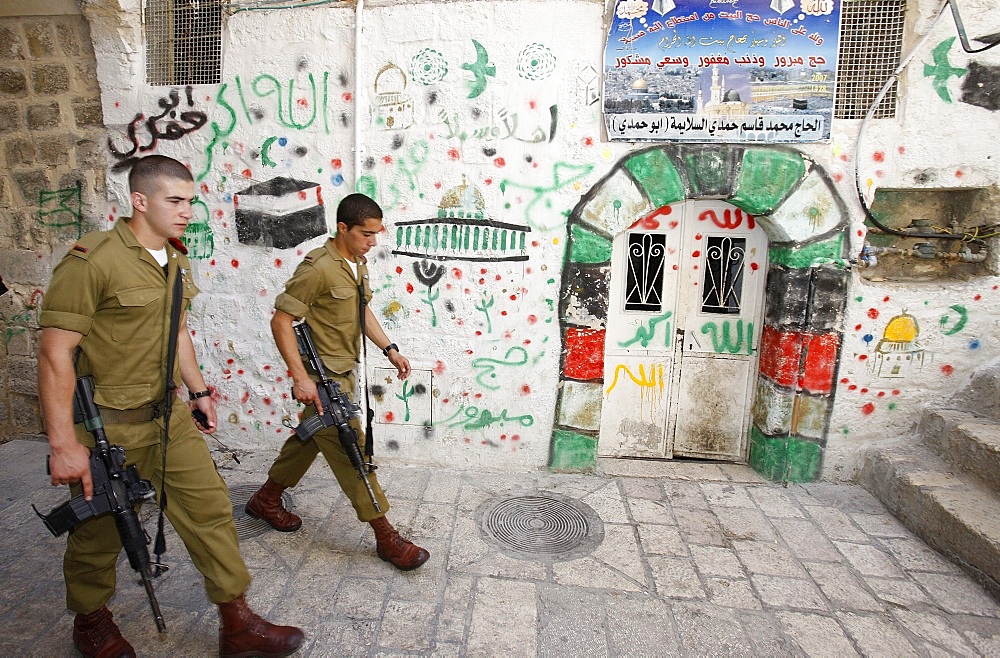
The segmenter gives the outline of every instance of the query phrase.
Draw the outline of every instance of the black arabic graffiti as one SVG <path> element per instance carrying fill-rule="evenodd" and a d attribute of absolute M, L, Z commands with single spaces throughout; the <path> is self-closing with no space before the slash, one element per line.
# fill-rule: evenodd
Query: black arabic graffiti
<path fill-rule="evenodd" d="M 143 153 L 155 149 L 160 140 L 177 140 L 205 125 L 207 121 L 207 114 L 197 110 L 178 111 L 180 96 L 177 89 L 171 89 L 167 97 L 158 99 L 158 104 L 161 110 L 159 114 L 147 117 L 141 112 L 135 115 L 134 119 L 130 122 L 126 131 L 126 140 L 132 147 L 124 151 L 116 146 L 112 137 L 108 137 L 108 148 L 118 160 L 125 160 L 116 165 L 116 170 L 130 166 L 135 159 L 137 152 Z M 186 86 L 185 93 L 188 107 L 193 107 L 192 86 Z M 147 135 L 141 144 L 139 131 L 144 129 Z M 160 125 L 161 119 L 169 119 Z"/>

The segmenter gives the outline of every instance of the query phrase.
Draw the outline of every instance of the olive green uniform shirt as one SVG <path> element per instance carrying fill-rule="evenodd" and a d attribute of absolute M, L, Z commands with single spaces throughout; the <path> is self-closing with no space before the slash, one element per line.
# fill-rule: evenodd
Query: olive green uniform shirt
<path fill-rule="evenodd" d="M 368 271 L 364 261 L 358 263 L 358 279 L 356 280 L 349 264 L 336 248 L 333 240 L 329 239 L 324 245 L 309 252 L 275 300 L 274 307 L 296 318 L 304 318 L 310 326 L 316 348 L 326 368 L 335 373 L 344 374 L 354 369 L 359 360 L 361 334 L 359 313 L 360 307 L 358 280 L 362 283 L 366 301 L 370 301 L 372 294 L 369 286 Z"/>
<path fill-rule="evenodd" d="M 95 381 L 95 401 L 99 406 L 124 410 L 162 403 L 164 397 L 166 352 L 170 321 L 169 304 L 175 276 L 182 276 L 183 309 L 199 291 L 192 281 L 188 257 L 167 244 L 167 276 L 153 257 L 138 241 L 124 221 L 120 220 L 112 230 L 87 234 L 76 243 L 54 269 L 50 285 L 43 299 L 40 326 L 57 328 L 83 334 L 76 369 L 78 376 L 92 375 Z M 181 382 L 179 358 L 174 360 L 174 382 Z M 135 447 L 126 443 L 123 448 Z"/>

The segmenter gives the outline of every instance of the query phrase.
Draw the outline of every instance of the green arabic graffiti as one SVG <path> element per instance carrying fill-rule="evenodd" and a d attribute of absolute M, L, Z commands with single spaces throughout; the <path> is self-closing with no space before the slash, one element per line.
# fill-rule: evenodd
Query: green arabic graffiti
<path fill-rule="evenodd" d="M 652 318 L 648 324 L 638 328 L 634 337 L 627 341 L 619 342 L 619 346 L 625 348 L 639 341 L 643 348 L 648 347 L 654 336 L 656 329 L 656 325 L 667 320 L 671 317 L 672 312 L 668 311 L 662 315 Z M 669 322 L 665 324 L 664 341 L 664 346 L 669 346 L 671 332 Z"/>
<path fill-rule="evenodd" d="M 545 207 L 551 207 L 552 201 L 546 197 L 550 194 L 563 189 L 588 175 L 595 166 L 591 164 L 578 165 L 562 162 L 557 162 L 553 165 L 552 176 L 552 183 L 548 185 L 538 185 L 530 183 L 519 183 L 506 179 L 500 182 L 501 192 L 505 194 L 508 188 L 521 189 L 531 192 L 534 196 L 525 208 L 524 214 L 526 222 L 534 227 L 546 229 L 551 227 L 543 226 L 536 222 L 532 216 L 532 212 L 536 205 L 545 200 Z"/>
<path fill-rule="evenodd" d="M 510 348 L 505 354 L 503 360 L 483 357 L 474 359 L 471 364 L 474 369 L 481 370 L 476 379 L 477 383 L 490 390 L 498 390 L 501 386 L 495 382 L 497 375 L 496 371 L 498 366 L 509 367 L 525 365 L 528 361 L 528 354 L 524 348 L 515 346 Z"/>
<path fill-rule="evenodd" d="M 448 427 L 459 427 L 470 430 L 482 429 L 494 424 L 515 423 L 527 428 L 534 424 L 534 419 L 532 415 L 528 414 L 517 416 L 508 416 L 508 410 L 502 409 L 498 415 L 494 415 L 491 411 L 473 406 L 463 406 L 447 419 L 436 424 L 444 425 Z"/>
<path fill-rule="evenodd" d="M 943 331 L 944 335 L 950 336 L 961 331 L 966 326 L 968 319 L 968 314 L 965 306 L 956 304 L 948 307 L 960 315 L 952 327 Z M 951 320 L 949 315 L 945 314 L 939 320 L 940 326 L 945 327 Z"/>
<path fill-rule="evenodd" d="M 735 331 L 731 333 L 731 322 L 727 320 L 722 322 L 721 331 L 717 322 L 707 322 L 701 328 L 701 334 L 711 334 L 713 348 L 716 353 L 728 352 L 732 354 L 751 354 L 753 341 L 753 323 L 746 322 L 746 340 L 744 344 L 744 321 L 740 320 L 735 323 Z"/>

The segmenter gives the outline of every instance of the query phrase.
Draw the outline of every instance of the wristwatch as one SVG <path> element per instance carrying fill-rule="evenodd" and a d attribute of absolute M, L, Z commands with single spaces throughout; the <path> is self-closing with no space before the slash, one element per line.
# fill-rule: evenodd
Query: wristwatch
<path fill-rule="evenodd" d="M 189 399 L 194 400 L 199 398 L 206 397 L 211 395 L 211 391 L 208 389 L 201 391 L 197 392 L 189 391 Z"/>
<path fill-rule="evenodd" d="M 388 357 L 390 351 L 393 350 L 400 351 L 396 343 L 391 343 L 385 347 L 382 351 L 384 356 Z"/>

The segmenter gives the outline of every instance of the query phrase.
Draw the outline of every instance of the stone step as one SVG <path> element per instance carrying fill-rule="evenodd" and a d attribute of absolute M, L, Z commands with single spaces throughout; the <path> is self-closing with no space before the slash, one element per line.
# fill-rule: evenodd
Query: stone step
<path fill-rule="evenodd" d="M 973 373 L 970 382 L 949 401 L 947 405 L 952 408 L 964 410 L 972 413 L 981 418 L 991 418 L 1000 422 L 1000 357 L 977 368 Z"/>
<path fill-rule="evenodd" d="M 967 411 L 938 408 L 929 408 L 924 411 L 918 431 L 925 443 L 943 456 L 956 470 L 974 475 L 995 492 L 1000 492 L 1000 422 L 991 418 L 981 418 Z"/>
<path fill-rule="evenodd" d="M 1000 513 L 1000 496 L 978 479 L 962 473 L 930 448 L 914 443 L 899 442 L 870 449 L 865 455 L 859 481 L 911 530 L 928 544 L 960 565 L 995 596 L 1000 599 Z"/>

